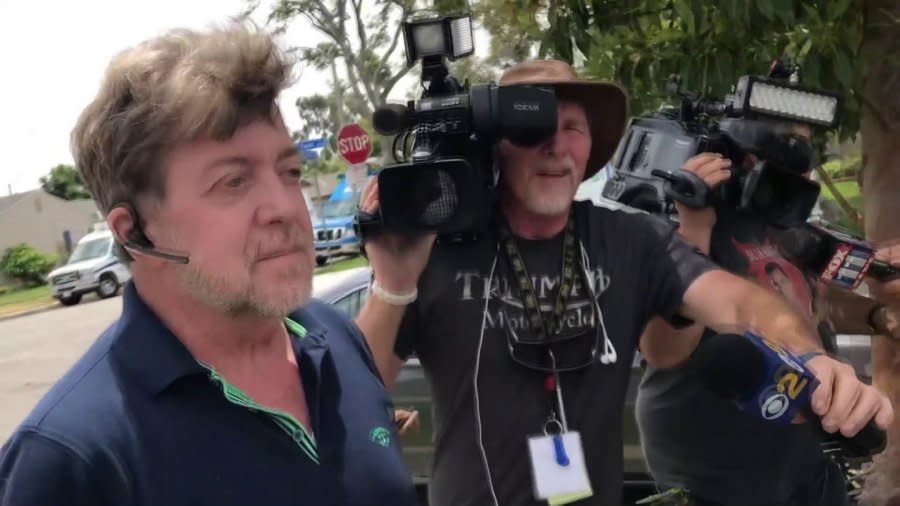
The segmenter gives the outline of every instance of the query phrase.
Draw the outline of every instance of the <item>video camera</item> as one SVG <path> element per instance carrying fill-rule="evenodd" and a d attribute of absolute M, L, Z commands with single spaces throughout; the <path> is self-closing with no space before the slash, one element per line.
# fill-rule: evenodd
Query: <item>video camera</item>
<path fill-rule="evenodd" d="M 380 217 L 358 212 L 357 225 L 363 236 L 380 228 L 411 235 L 434 232 L 441 236 L 463 237 L 483 229 L 488 220 L 497 178 L 493 166 L 493 146 L 501 137 L 521 146 L 535 145 L 554 135 L 557 127 L 556 97 L 552 88 L 525 85 L 461 84 L 450 73 L 446 62 L 470 55 L 474 52 L 471 17 L 465 15 L 405 19 L 402 26 L 408 67 L 421 60 L 423 93 L 419 101 L 411 100 L 406 105 L 390 104 L 375 110 L 373 121 L 374 129 L 383 136 L 395 136 L 391 152 L 398 163 L 388 164 L 378 174 Z"/>
<path fill-rule="evenodd" d="M 739 78 L 734 93 L 721 101 L 709 101 L 681 90 L 681 76 L 672 76 L 667 86 L 668 95 L 680 98 L 680 106 L 667 108 L 656 113 L 633 119 L 611 162 L 615 172 L 603 189 L 604 197 L 653 213 L 671 215 L 675 213 L 674 200 L 692 208 L 727 207 L 750 212 L 779 227 L 786 228 L 805 222 L 819 197 L 819 185 L 803 176 L 814 167 L 815 154 L 810 143 L 799 136 L 779 130 L 779 123 L 800 123 L 815 127 L 833 128 L 838 124 L 841 99 L 836 93 L 806 88 L 780 79 L 749 75 Z M 732 178 L 712 190 L 697 175 L 679 168 L 690 158 L 704 152 L 720 153 L 732 161 Z M 754 154 L 758 160 L 752 167 L 744 166 L 747 154 Z"/>

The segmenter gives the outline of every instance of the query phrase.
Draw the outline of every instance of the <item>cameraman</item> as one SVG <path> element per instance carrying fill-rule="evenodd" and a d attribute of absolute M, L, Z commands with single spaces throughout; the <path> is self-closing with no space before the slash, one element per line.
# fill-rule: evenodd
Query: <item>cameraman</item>
<path fill-rule="evenodd" d="M 741 412 L 730 400 L 720 398 L 690 374 L 690 354 L 699 340 L 714 332 L 696 325 L 679 331 L 658 318 L 652 321 L 641 338 L 640 349 L 649 364 L 639 388 L 636 411 L 645 456 L 655 480 L 665 487 L 686 489 L 698 504 L 730 506 L 819 506 L 848 504 L 847 487 L 840 468 L 822 453 L 821 440 L 811 424 L 777 425 Z M 836 352 L 835 335 L 826 316 L 825 287 L 818 282 L 818 272 L 810 272 L 782 257 L 777 246 L 777 230 L 762 217 L 735 209 L 735 204 L 725 204 L 694 210 L 676 201 L 681 236 L 730 272 L 749 277 L 776 291 L 818 328 L 821 345 L 831 353 Z M 768 121 L 763 123 L 780 142 L 769 144 L 809 156 L 784 157 L 782 153 L 769 153 L 774 159 L 789 160 L 785 169 L 809 178 L 813 165 L 810 127 L 802 124 Z M 682 168 L 697 175 L 712 189 L 732 178 L 731 161 L 715 153 L 703 153 L 688 160 Z M 750 169 L 760 160 L 750 153 L 743 161 L 744 169 Z M 827 422 L 822 424 L 829 433 L 847 428 L 842 424 Z"/>
<path fill-rule="evenodd" d="M 547 504 L 534 498 L 539 484 L 569 485 L 562 491 L 585 499 L 578 504 L 607 506 L 621 503 L 623 472 L 622 421 L 625 396 L 638 336 L 654 314 L 675 321 L 679 315 L 709 324 L 757 326 L 768 336 L 801 353 L 822 349 L 808 324 L 770 292 L 719 269 L 681 240 L 664 221 L 646 214 L 603 208 L 588 202 L 572 202 L 577 186 L 609 160 L 624 130 L 627 97 L 617 85 L 581 80 L 565 62 L 541 60 L 522 63 L 506 70 L 499 84 L 531 83 L 554 86 L 558 99 L 558 127 L 554 136 L 534 147 L 517 146 L 505 139 L 495 147 L 501 189 L 492 227 L 478 241 L 434 244 L 434 236 L 409 239 L 383 233 L 367 239 L 366 250 L 377 276 L 357 321 L 365 335 L 386 385 L 392 386 L 404 360 L 415 352 L 424 366 L 435 401 L 436 448 L 429 494 L 431 506 L 513 506 Z M 816 375 L 834 388 L 820 388 L 815 396 L 819 412 L 854 432 L 873 416 L 884 426 L 894 416 L 886 398 L 859 381 L 848 367 L 824 355 L 808 362 Z M 367 187 L 360 206 L 364 212 L 378 212 L 378 184 Z M 566 427 L 580 433 L 580 445 L 564 434 L 560 447 L 549 446 L 543 434 L 554 434 Z M 563 450 L 572 460 L 570 480 L 557 479 Z M 581 456 L 586 470 L 579 481 Z"/>

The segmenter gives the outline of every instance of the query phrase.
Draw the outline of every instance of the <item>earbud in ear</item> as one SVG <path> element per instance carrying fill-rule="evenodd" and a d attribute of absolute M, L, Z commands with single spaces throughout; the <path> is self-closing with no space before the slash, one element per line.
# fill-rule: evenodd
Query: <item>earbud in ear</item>
<path fill-rule="evenodd" d="M 154 248 L 153 244 L 142 231 L 135 225 L 128 233 L 126 237 L 128 243 L 134 244 L 144 248 Z"/>
<path fill-rule="evenodd" d="M 122 244 L 127 249 L 136 251 L 143 254 L 181 264 L 187 264 L 189 261 L 189 255 L 157 250 L 154 244 L 146 235 L 141 228 L 139 218 L 133 208 L 127 205 L 123 205 L 130 215 L 132 219 L 132 228 L 127 232 Z"/>

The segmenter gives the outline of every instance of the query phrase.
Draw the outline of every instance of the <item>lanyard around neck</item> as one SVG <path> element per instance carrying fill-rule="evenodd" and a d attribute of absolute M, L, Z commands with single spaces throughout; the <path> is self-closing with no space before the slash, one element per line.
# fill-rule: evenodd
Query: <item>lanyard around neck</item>
<path fill-rule="evenodd" d="M 548 340 L 561 329 L 567 300 L 572 291 L 575 278 L 575 237 L 573 213 L 573 208 L 566 225 L 563 249 L 563 259 L 559 290 L 553 306 L 553 311 L 549 325 L 542 316 L 535 289 L 524 260 L 521 255 L 516 241 L 504 220 L 500 220 L 499 227 L 500 240 L 508 261 L 513 271 L 523 303 L 523 310 L 535 335 Z"/>

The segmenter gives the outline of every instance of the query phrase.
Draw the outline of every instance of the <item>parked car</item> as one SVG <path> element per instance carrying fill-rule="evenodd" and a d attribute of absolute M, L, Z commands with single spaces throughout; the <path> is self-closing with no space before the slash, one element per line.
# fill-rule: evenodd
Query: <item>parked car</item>
<path fill-rule="evenodd" d="M 413 356 L 402 368 L 392 394 L 395 407 L 418 410 L 420 414 L 420 430 L 402 436 L 404 458 L 413 476 L 414 481 L 420 486 L 427 485 L 433 456 L 434 416 L 430 390 L 420 362 Z M 642 374 L 640 353 L 636 353 L 632 366 L 631 380 L 628 387 L 623 418 L 623 450 L 625 461 L 625 497 L 629 504 L 656 491 L 644 459 L 635 414 L 635 404 L 638 385 Z M 369 267 L 360 267 L 347 272 L 343 278 L 321 289 L 314 290 L 313 297 L 331 304 L 352 317 L 356 316 L 368 296 L 368 284 L 372 275 Z M 840 355 L 855 367 L 858 376 L 871 383 L 871 337 L 859 335 L 839 335 L 837 341 Z"/>
<path fill-rule="evenodd" d="M 323 203 L 316 217 L 312 219 L 316 254 L 316 262 L 318 266 L 323 266 L 331 259 L 341 256 L 354 256 L 360 253 L 360 239 L 356 236 L 353 224 L 356 207 L 361 196 L 361 190 L 348 183 L 346 177 L 340 176 L 338 184 L 327 201 Z"/>
<path fill-rule="evenodd" d="M 74 305 L 79 303 L 84 294 L 94 292 L 101 298 L 108 298 L 117 295 L 121 286 L 131 279 L 130 270 L 114 254 L 114 237 L 110 230 L 99 230 L 87 234 L 76 244 L 66 264 L 51 271 L 47 277 L 51 287 L 52 296 L 65 305 Z"/>

